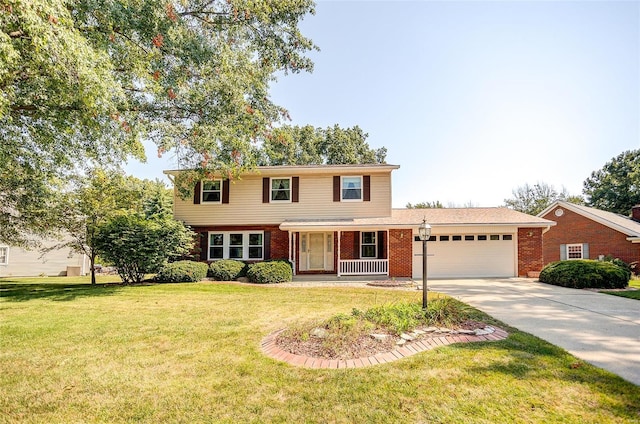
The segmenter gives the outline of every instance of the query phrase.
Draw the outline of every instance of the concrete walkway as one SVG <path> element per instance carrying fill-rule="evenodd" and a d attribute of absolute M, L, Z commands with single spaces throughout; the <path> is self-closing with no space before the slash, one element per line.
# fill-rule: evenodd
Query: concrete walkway
<path fill-rule="evenodd" d="M 473 306 L 503 322 L 565 349 L 577 357 L 599 367 L 614 373 L 635 384 L 640 386 L 640 301 L 585 290 L 569 289 L 540 283 L 530 279 L 514 279 L 490 279 L 440 280 L 428 280 L 428 290 L 445 293 Z"/>

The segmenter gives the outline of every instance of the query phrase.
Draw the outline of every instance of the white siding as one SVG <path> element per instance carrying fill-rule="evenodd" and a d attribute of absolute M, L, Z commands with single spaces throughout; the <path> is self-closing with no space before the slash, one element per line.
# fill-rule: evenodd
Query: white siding
<path fill-rule="evenodd" d="M 374 174 L 366 173 L 371 176 L 370 202 L 333 202 L 333 175 L 299 175 L 299 203 L 262 203 L 262 176 L 248 176 L 240 180 L 230 183 L 229 204 L 193 204 L 193 198 L 184 199 L 176 198 L 174 209 L 175 218 L 193 226 L 204 225 L 265 225 L 270 224 L 277 225 L 286 220 L 366 217 L 382 217 L 391 215 L 391 181 L 390 172 Z M 280 177 L 298 176 L 294 174 Z"/>
<path fill-rule="evenodd" d="M 43 255 L 39 249 L 27 250 L 16 247 L 9 247 L 8 265 L 0 265 L 0 276 L 37 276 L 42 275 L 51 276 L 66 275 L 67 266 L 79 266 L 81 274 L 89 272 L 89 261 L 87 257 L 83 255 L 74 254 L 70 256 L 70 251 L 68 248 L 51 251 Z M 43 242 L 44 247 L 55 245 L 54 242 Z"/>

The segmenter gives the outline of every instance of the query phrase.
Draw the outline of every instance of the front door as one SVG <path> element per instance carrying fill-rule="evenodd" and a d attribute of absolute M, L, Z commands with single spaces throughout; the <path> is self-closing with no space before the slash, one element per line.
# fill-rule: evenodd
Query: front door
<path fill-rule="evenodd" d="M 300 233 L 300 271 L 334 271 L 333 240 L 334 240 L 333 233 L 312 232 L 310 233 Z"/>
<path fill-rule="evenodd" d="M 309 265 L 309 270 L 324 270 L 325 264 L 324 259 L 325 261 L 324 239 L 325 235 L 322 233 L 309 233 L 308 261 Z"/>

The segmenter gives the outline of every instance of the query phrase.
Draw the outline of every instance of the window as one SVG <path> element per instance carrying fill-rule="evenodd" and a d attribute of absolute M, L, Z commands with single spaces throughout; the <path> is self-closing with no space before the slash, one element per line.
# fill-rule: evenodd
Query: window
<path fill-rule="evenodd" d="M 355 177 L 342 177 L 341 190 L 341 200 L 352 201 L 362 201 L 362 177 L 357 176 Z"/>
<path fill-rule="evenodd" d="M 583 245 L 581 244 L 568 244 L 566 245 L 567 253 L 567 259 L 582 259 L 583 257 Z"/>
<path fill-rule="evenodd" d="M 494 241 L 496 240 L 500 240 L 500 236 L 498 235 L 493 234 L 491 235 L 490 236 L 490 240 Z"/>
<path fill-rule="evenodd" d="M 214 234 L 210 234 L 209 246 L 209 259 L 223 259 L 224 255 L 223 254 L 224 250 L 223 245 L 223 241 L 224 235 L 219 233 Z"/>
<path fill-rule="evenodd" d="M 215 180 L 213 181 L 203 181 L 202 186 L 202 203 L 221 203 L 222 197 L 222 180 Z"/>
<path fill-rule="evenodd" d="M 216 232 L 209 233 L 209 260 L 227 259 L 248 260 L 264 259 L 264 233 L 259 231 L 253 231 L 241 232 L 236 231 L 232 232 Z"/>
<path fill-rule="evenodd" d="M 290 202 L 291 200 L 291 178 L 271 178 L 271 201 L 275 202 L 279 201 Z"/>
<path fill-rule="evenodd" d="M 476 238 L 472 235 L 465 235 L 464 239 L 466 240 L 464 241 L 474 241 L 475 239 Z"/>
<path fill-rule="evenodd" d="M 8 262 L 9 248 L 5 246 L 1 247 L 0 248 L 0 265 L 8 265 Z"/>
<path fill-rule="evenodd" d="M 361 232 L 361 258 L 376 258 L 377 256 L 376 232 Z"/>
<path fill-rule="evenodd" d="M 249 233 L 249 259 L 261 259 L 263 256 L 263 234 L 259 233 Z"/>
<path fill-rule="evenodd" d="M 437 240 L 436 236 L 430 236 L 428 240 L 429 241 L 435 241 Z"/>
<path fill-rule="evenodd" d="M 478 235 L 477 240 L 480 241 L 486 241 L 487 239 L 487 235 Z"/>
<path fill-rule="evenodd" d="M 503 235 L 502 238 L 502 240 L 512 240 L 513 236 L 512 238 L 512 235 Z"/>
<path fill-rule="evenodd" d="M 462 236 L 458 235 L 454 235 L 453 237 L 452 235 L 452 241 L 460 241 L 462 240 Z"/>
<path fill-rule="evenodd" d="M 439 240 L 442 241 L 449 241 L 449 236 L 447 236 L 441 235 L 443 236 L 440 236 Z"/>

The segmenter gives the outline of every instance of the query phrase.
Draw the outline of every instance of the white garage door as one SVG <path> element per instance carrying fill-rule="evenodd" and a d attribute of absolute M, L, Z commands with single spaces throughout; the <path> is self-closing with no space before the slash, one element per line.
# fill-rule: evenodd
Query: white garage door
<path fill-rule="evenodd" d="M 493 277 L 511 277 L 516 276 L 515 245 L 515 236 L 511 234 L 468 234 L 464 235 L 437 235 L 435 240 L 427 242 L 428 257 L 427 266 L 427 278 Z M 422 278 L 422 241 L 414 241 L 413 252 L 413 278 Z"/>

